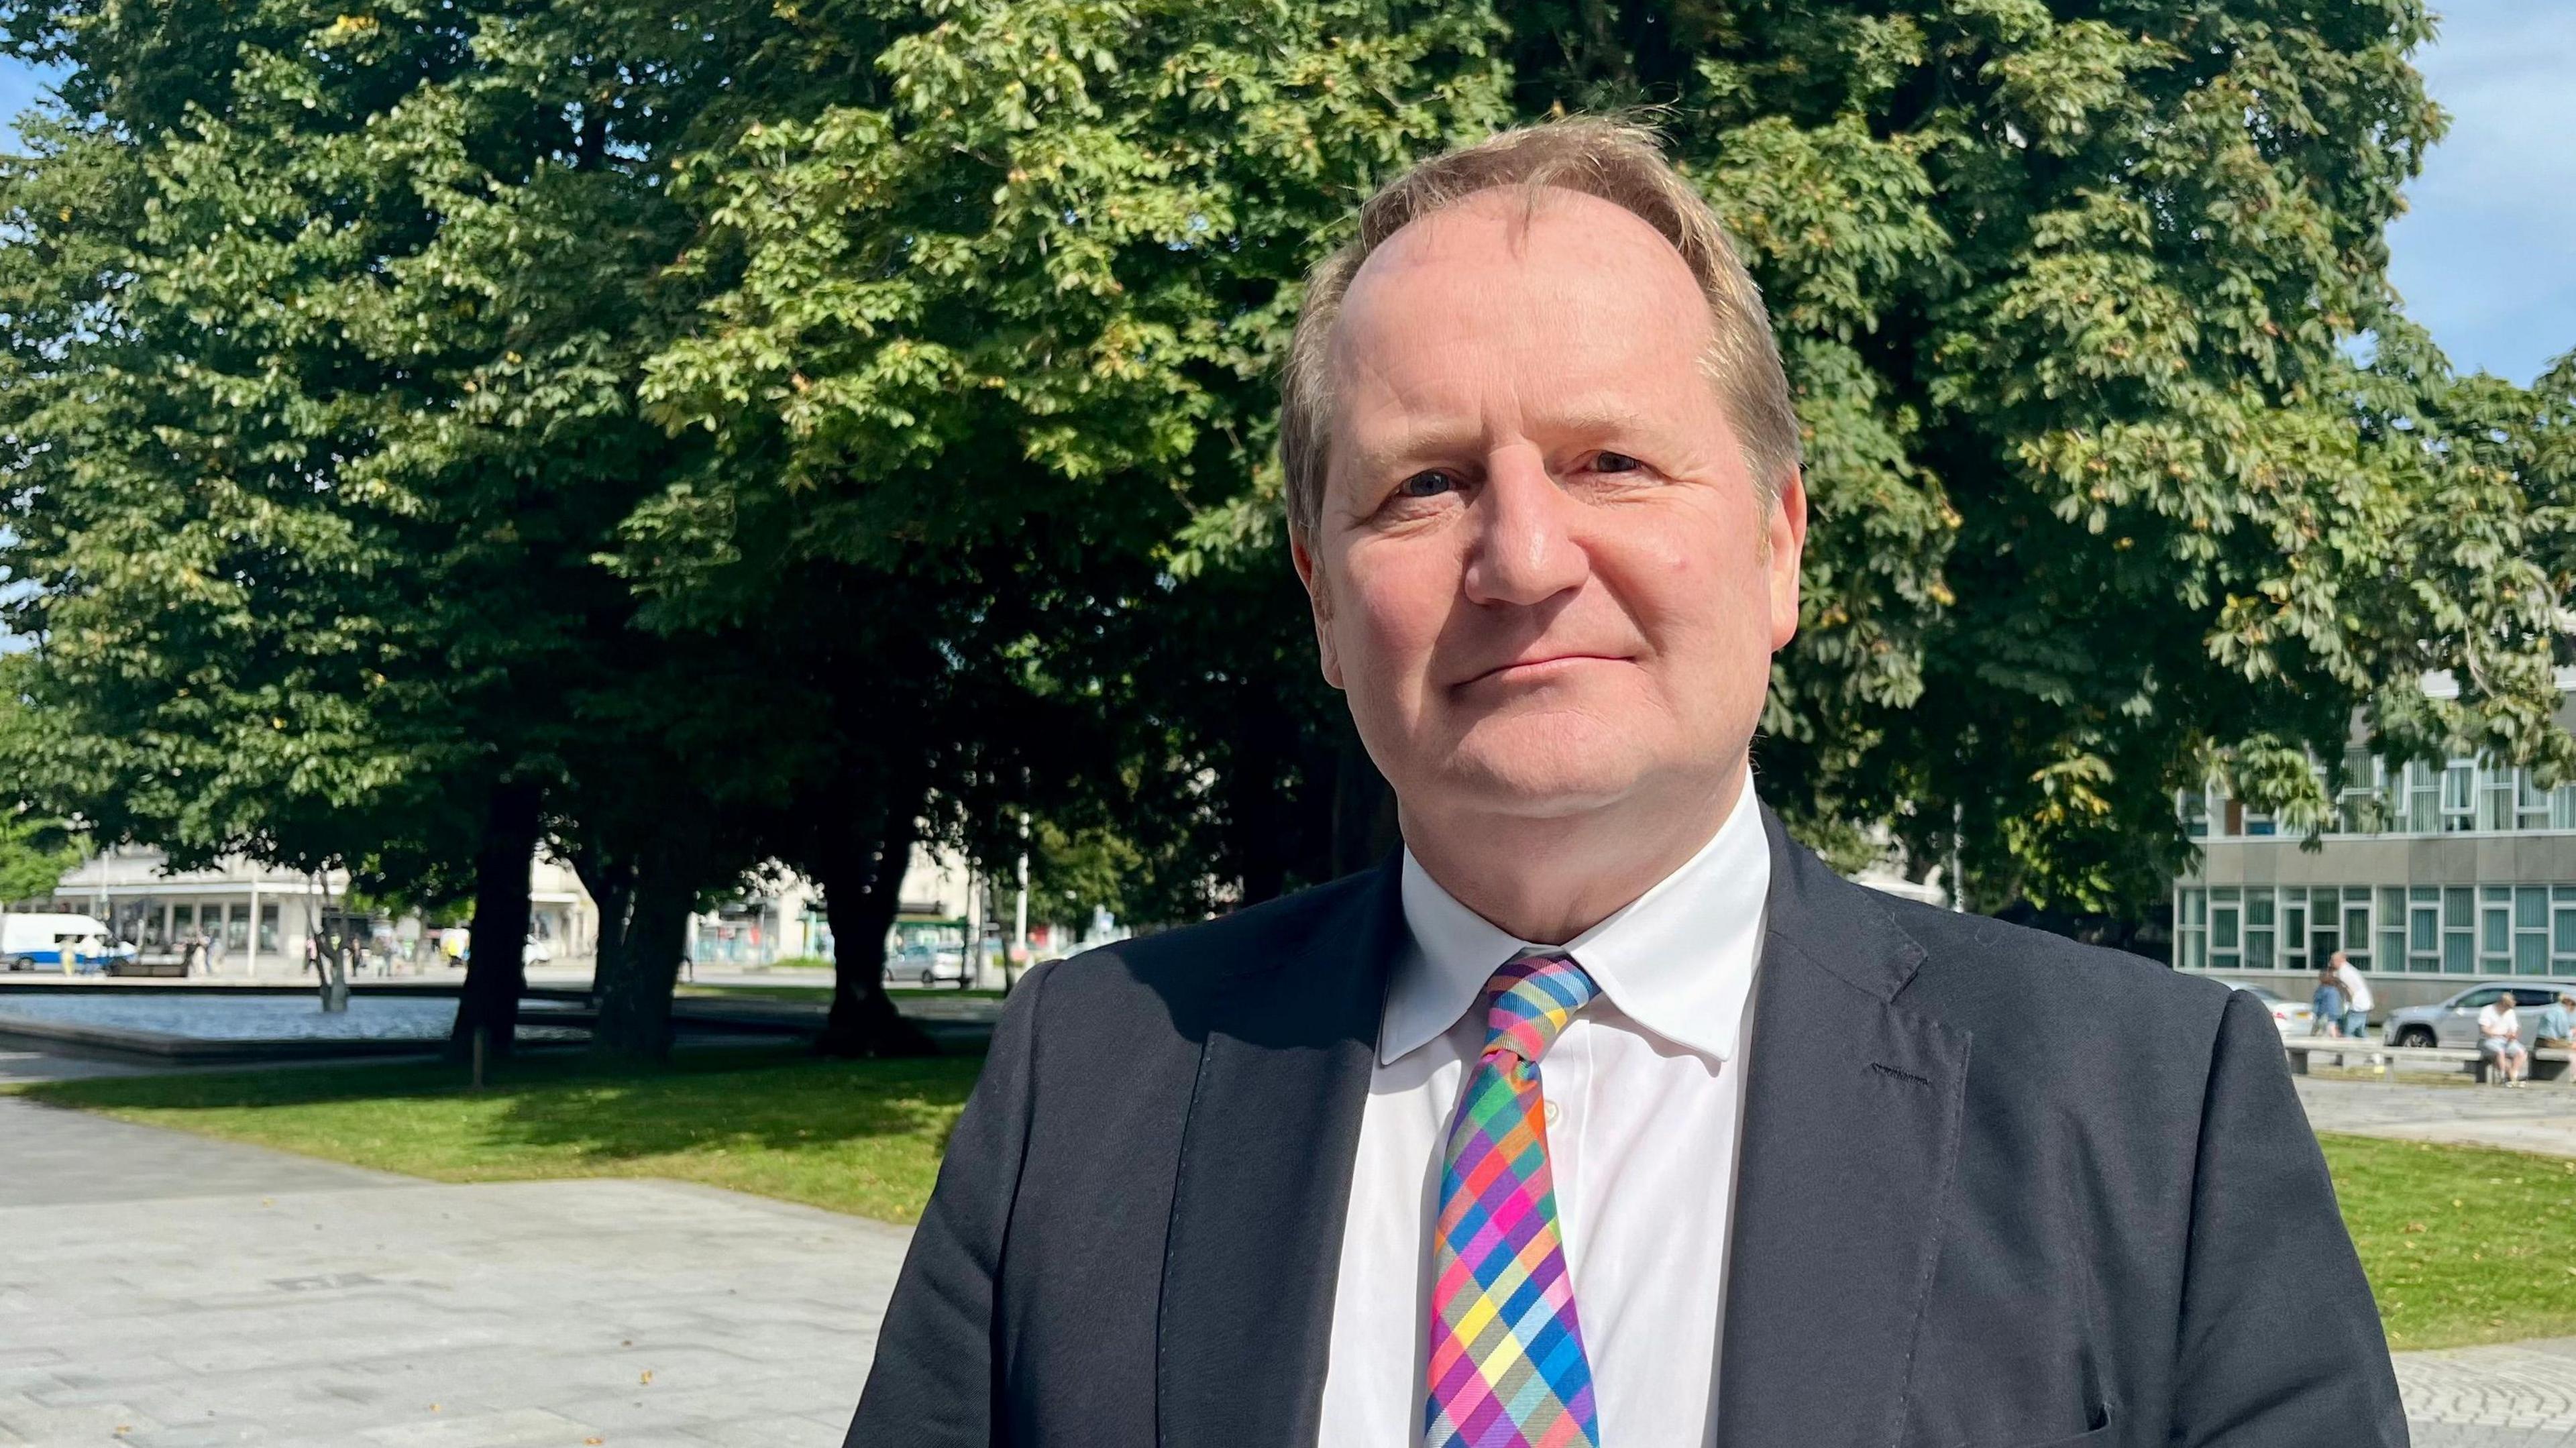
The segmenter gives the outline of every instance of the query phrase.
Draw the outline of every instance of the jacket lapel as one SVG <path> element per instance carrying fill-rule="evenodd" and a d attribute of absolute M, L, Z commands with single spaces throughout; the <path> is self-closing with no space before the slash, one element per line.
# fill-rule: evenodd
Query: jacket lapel
<path fill-rule="evenodd" d="M 1923 955 L 1867 890 L 1843 880 L 1787 837 L 1766 807 L 1773 862 L 1765 945 L 1756 992 L 1718 1380 L 1718 1448 L 1766 1448 L 1783 1442 L 1837 1448 L 1893 1444 L 1898 1434 L 1917 1325 L 1937 1262 L 1946 1190 L 1956 1155 L 1970 1044 L 1968 1034 L 1895 1003 Z"/>
<path fill-rule="evenodd" d="M 1390 862 L 1301 941 L 1285 942 L 1271 963 L 1217 984 L 1206 1001 L 1201 1061 L 1183 1132 L 1163 1273 L 1156 1372 L 1160 1442 L 1170 1448 L 1312 1445 L 1316 1439 L 1342 1233 L 1387 976 L 1404 937 L 1396 867 Z"/>

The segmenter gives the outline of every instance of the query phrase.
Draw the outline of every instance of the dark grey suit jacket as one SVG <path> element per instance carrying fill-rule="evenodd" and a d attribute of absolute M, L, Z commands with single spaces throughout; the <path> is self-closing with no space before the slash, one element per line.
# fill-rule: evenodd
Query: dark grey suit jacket
<path fill-rule="evenodd" d="M 2216 1444 L 2285 1448 L 2402 1444 L 2406 1433 L 2378 1318 L 2263 1006 L 2214 982 L 1989 920 L 1905 903 L 1847 883 L 1784 834 L 1766 810 L 1774 862 L 1755 1012 L 1717 1390 L 1720 1448 L 2094 1448 Z M 912 1246 L 847 1443 L 864 1448 L 1304 1448 L 1315 1444 L 1343 1221 L 1386 977 L 1405 937 L 1392 865 L 1200 926 L 1120 944 L 1032 972 L 1014 995 Z M 1712 1230 L 1716 1205 L 1675 1232 Z"/>

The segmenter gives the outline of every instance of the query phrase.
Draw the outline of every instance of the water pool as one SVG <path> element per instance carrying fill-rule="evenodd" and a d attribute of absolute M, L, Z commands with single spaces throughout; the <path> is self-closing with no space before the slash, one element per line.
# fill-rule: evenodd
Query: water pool
<path fill-rule="evenodd" d="M 330 1040 L 445 1040 L 453 1026 L 458 1002 L 444 997 L 352 995 L 343 1013 L 324 1013 L 314 995 L 218 995 L 211 993 L 45 993 L 10 991 L 0 995 L 0 1029 L 13 1019 L 49 1024 L 108 1028 L 211 1041 Z M 585 1039 L 586 1028 L 544 1022 L 545 1015 L 579 1008 L 562 1002 L 523 1001 L 519 1041 Z"/>

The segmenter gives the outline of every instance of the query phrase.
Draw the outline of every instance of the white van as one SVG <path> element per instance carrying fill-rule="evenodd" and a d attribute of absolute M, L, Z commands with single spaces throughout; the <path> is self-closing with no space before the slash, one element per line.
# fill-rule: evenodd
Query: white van
<path fill-rule="evenodd" d="M 0 916 L 0 959 L 9 969 L 21 971 L 49 967 L 58 967 L 66 973 L 103 969 L 116 952 L 108 925 L 88 915 L 63 913 L 11 913 Z"/>

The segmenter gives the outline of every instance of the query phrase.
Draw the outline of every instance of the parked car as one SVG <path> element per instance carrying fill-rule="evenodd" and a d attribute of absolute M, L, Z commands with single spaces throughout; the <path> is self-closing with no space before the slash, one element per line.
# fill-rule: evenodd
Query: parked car
<path fill-rule="evenodd" d="M 925 946 L 913 946 L 900 949 L 888 957 L 884 971 L 884 978 L 888 984 L 913 984 L 925 986 L 940 983 L 965 984 L 965 977 L 962 951 Z"/>
<path fill-rule="evenodd" d="M 2468 987 L 2439 1003 L 2391 1011 L 2383 1032 L 2389 1044 L 2407 1046 L 2475 1047 L 2478 1038 L 2477 1017 L 2480 1010 L 2510 992 L 2526 1045 L 2532 1039 L 2540 1013 L 2552 1003 L 2560 987 L 2551 985 L 2534 986 L 2503 982 L 2486 982 Z"/>
<path fill-rule="evenodd" d="M 117 952 L 107 925 L 85 914 L 27 912 L 0 915 L 0 956 L 11 970 L 31 970 L 49 967 L 84 973 L 104 971 Z"/>
<path fill-rule="evenodd" d="M 2285 1038 L 2295 1037 L 2304 1038 L 2311 1034 L 2313 1015 L 2311 1003 L 2303 1001 L 2295 1002 L 2288 1000 L 2269 988 L 2258 984 L 2242 987 L 2245 991 L 2261 1000 L 2270 1011 L 2280 1034 Z"/>

